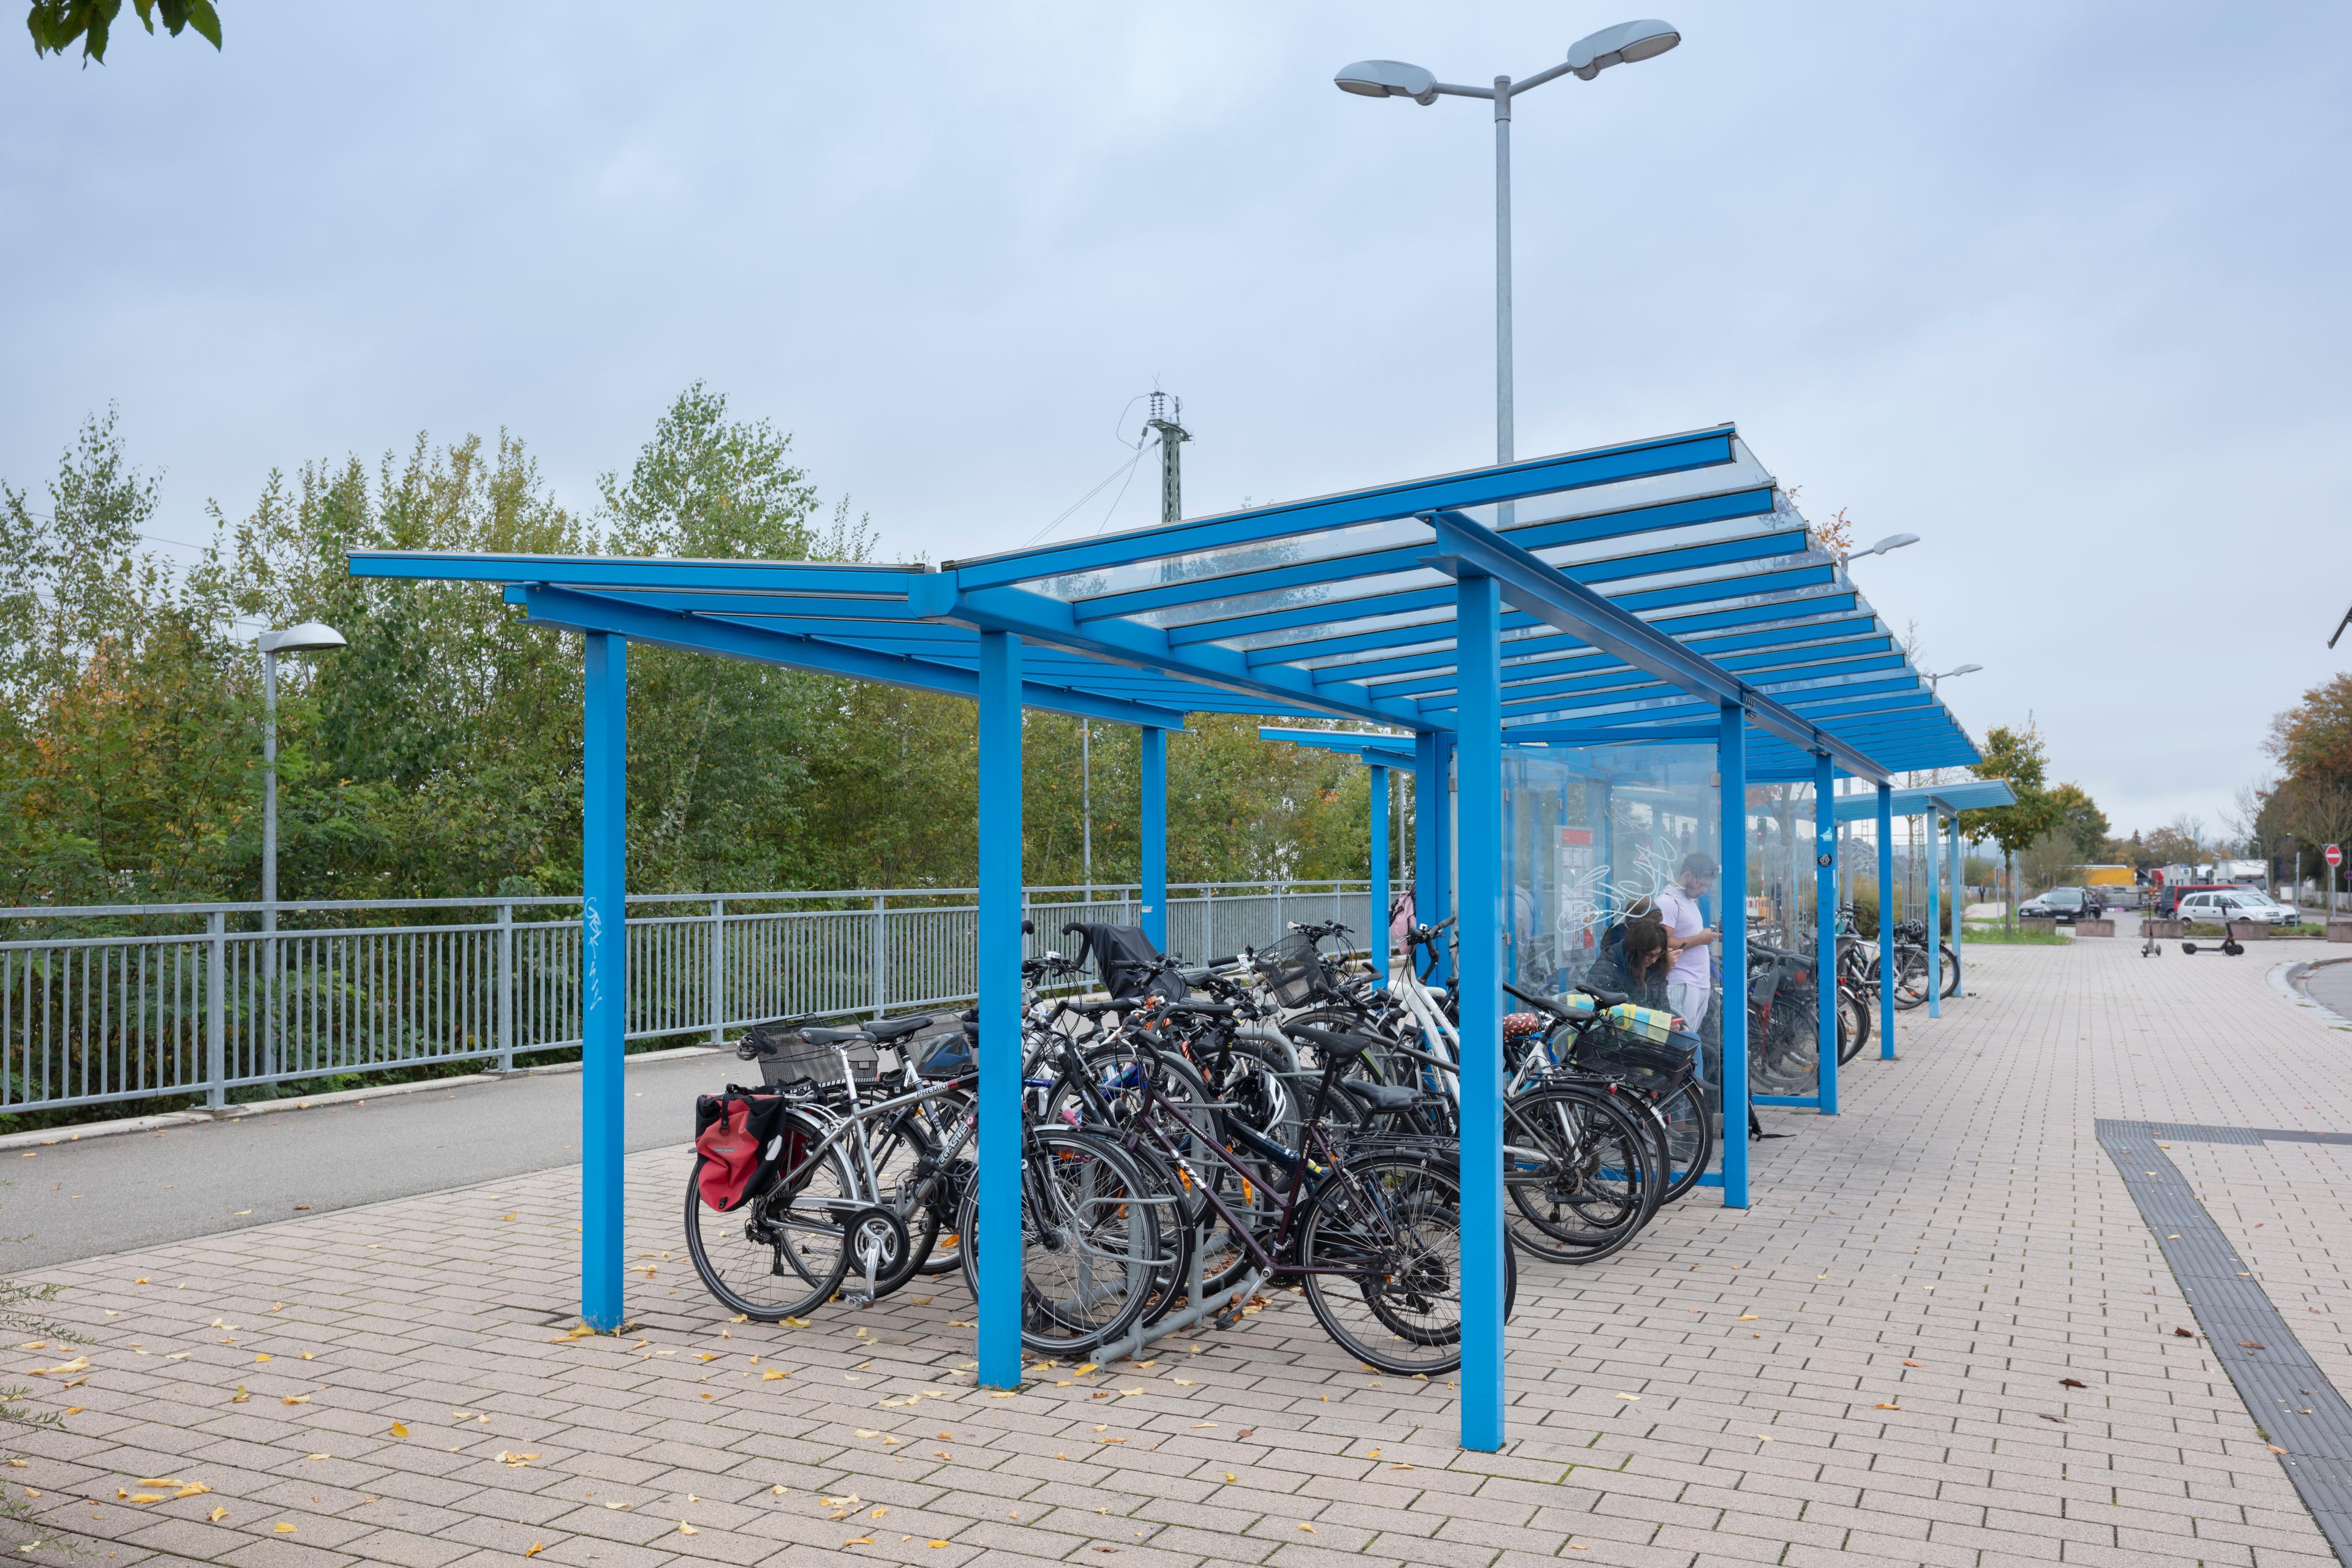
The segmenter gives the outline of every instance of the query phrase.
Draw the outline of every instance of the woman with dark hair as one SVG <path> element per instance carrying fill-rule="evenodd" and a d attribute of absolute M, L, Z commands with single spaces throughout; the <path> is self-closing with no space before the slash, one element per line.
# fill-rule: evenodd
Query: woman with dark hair
<path fill-rule="evenodd" d="M 1622 941 L 1611 944 L 1584 977 L 1583 984 L 1627 994 L 1635 1005 L 1667 1009 L 1666 976 L 1671 966 L 1668 932 L 1654 913 L 1628 920 L 1621 928 Z"/>

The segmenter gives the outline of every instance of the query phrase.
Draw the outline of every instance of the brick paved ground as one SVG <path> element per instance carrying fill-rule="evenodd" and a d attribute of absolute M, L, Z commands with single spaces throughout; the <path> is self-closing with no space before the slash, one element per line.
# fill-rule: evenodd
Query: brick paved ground
<path fill-rule="evenodd" d="M 88 1380 L 36 1379 L 43 1405 L 79 1408 L 8 1478 L 112 1563 L 171 1554 L 256 1568 L 540 1561 L 587 1568 L 878 1558 L 949 1568 L 1118 1558 L 1130 1568 L 1231 1563 L 1281 1568 L 1525 1568 L 1533 1563 L 2232 1563 L 2280 1568 L 2328 1562 L 2323 1540 L 2203 1343 L 2170 1333 L 2193 1320 L 2092 1131 L 2095 1115 L 2352 1131 L 2346 1034 L 2270 990 L 2265 967 L 2313 944 L 2144 961 L 2120 938 L 2059 949 L 1974 949 L 1974 997 L 1939 1022 L 1906 1021 L 1902 1061 L 1851 1068 L 1843 1118 L 1772 1114 L 1747 1214 L 1685 1203 L 1623 1256 L 1585 1270 L 1525 1267 L 1511 1343 L 1511 1445 L 1498 1457 L 1458 1452 L 1451 1389 L 1373 1376 L 1340 1357 L 1287 1296 L 1228 1334 L 1179 1335 L 1146 1362 L 991 1396 L 972 1388 L 961 1281 L 796 1330 L 730 1323 L 696 1285 L 677 1242 L 678 1152 L 632 1157 L 632 1303 L 643 1337 L 554 1341 L 571 1319 L 575 1178 L 555 1173 L 55 1269 Z M 2177 1144 L 2171 1152 L 2326 1368 L 2352 1376 L 2343 1148 Z M 47 1350 L 7 1352 L 16 1371 L 57 1363 Z"/>

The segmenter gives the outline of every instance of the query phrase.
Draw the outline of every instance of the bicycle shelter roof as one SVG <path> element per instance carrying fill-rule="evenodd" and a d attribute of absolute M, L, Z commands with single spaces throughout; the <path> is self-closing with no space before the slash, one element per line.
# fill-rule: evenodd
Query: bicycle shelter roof
<path fill-rule="evenodd" d="M 1863 777 L 1975 763 L 1977 751 L 1832 554 L 1819 546 L 1785 493 L 1728 425 L 940 564 L 891 565 L 368 550 L 351 553 L 355 576 L 498 582 L 531 623 L 951 693 L 975 691 L 982 630 L 1019 634 L 1024 705 L 1146 726 L 1178 729 L 1191 711 L 1369 721 L 1412 732 L 1455 728 L 1454 578 L 1478 573 L 1503 580 L 1503 721 L 1507 741 L 1617 744 L 1712 738 L 1718 709 L 1738 701 L 1750 715 L 1750 777 L 1799 773 L 1820 751 Z"/>

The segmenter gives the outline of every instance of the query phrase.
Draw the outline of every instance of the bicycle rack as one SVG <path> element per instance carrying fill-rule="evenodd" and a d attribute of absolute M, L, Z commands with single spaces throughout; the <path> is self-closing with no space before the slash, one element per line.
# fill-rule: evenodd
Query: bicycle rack
<path fill-rule="evenodd" d="M 1150 1344 L 1169 1334 L 1197 1326 L 1225 1309 L 1246 1301 L 1267 1278 L 1262 1270 L 1253 1268 L 1236 1285 L 1203 1298 L 1202 1254 L 1208 1238 L 1209 1220 L 1197 1223 L 1187 1282 L 1187 1305 L 1091 1351 L 1089 1358 L 1106 1365 L 1116 1360 L 1133 1356 Z"/>

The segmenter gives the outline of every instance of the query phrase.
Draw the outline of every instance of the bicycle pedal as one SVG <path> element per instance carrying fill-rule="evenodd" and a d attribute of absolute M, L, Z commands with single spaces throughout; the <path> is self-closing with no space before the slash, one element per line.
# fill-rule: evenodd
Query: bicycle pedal
<path fill-rule="evenodd" d="M 870 1308 L 875 1302 L 876 1297 L 868 1291 L 853 1291 L 844 1292 L 840 1299 L 848 1304 L 861 1310 Z"/>

